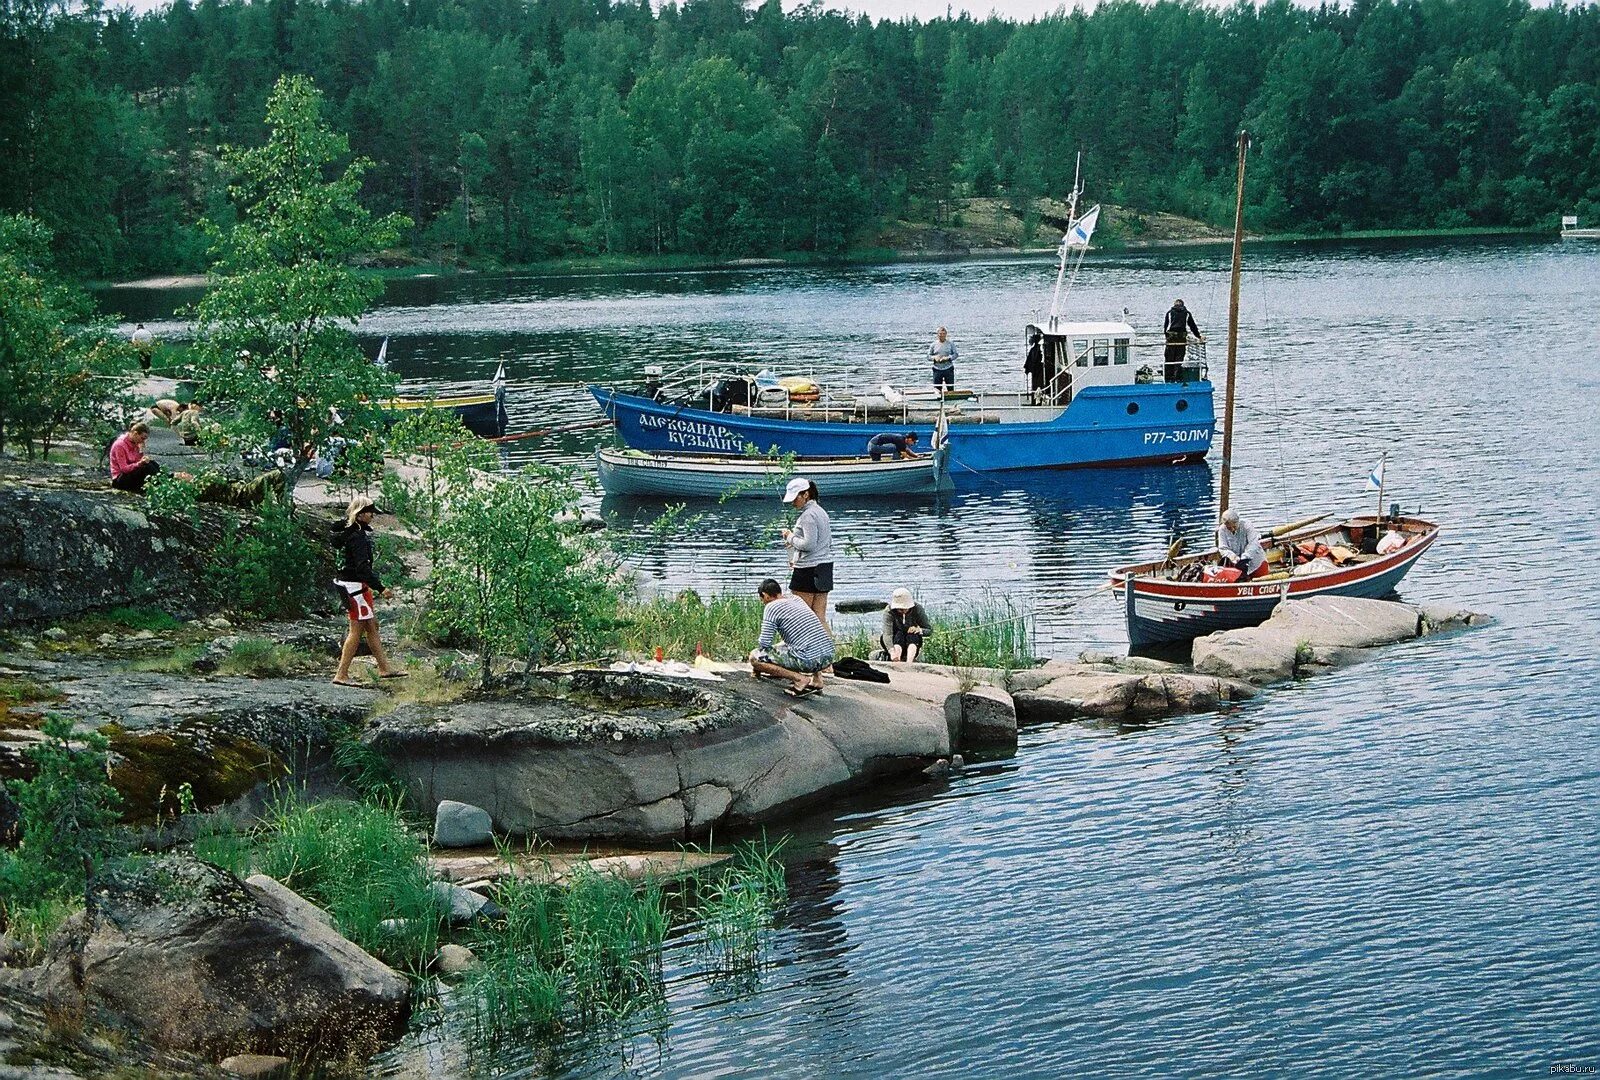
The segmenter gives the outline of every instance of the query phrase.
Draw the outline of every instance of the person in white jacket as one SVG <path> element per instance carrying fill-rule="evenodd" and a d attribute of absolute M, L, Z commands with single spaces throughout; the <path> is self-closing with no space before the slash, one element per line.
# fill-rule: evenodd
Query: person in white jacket
<path fill-rule="evenodd" d="M 789 481 L 783 499 L 786 504 L 793 504 L 801 511 L 793 528 L 782 530 L 783 541 L 791 553 L 790 592 L 811 608 L 826 628 L 828 595 L 833 589 L 834 556 L 829 517 L 818 501 L 818 493 L 815 482 L 797 476 Z"/>
<path fill-rule="evenodd" d="M 1230 507 L 1223 514 L 1217 535 L 1219 552 L 1224 563 L 1239 569 L 1246 580 L 1255 576 L 1265 567 L 1266 555 L 1259 533 L 1255 528 L 1242 520 L 1238 512 Z"/>

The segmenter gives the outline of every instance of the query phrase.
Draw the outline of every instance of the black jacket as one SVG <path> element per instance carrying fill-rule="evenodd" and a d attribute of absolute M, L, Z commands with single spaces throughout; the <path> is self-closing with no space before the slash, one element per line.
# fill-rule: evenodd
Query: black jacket
<path fill-rule="evenodd" d="M 358 523 L 353 525 L 336 527 L 334 531 L 334 542 L 342 549 L 343 563 L 338 576 L 342 580 L 363 582 L 375 591 L 382 591 L 384 586 L 374 569 L 374 546 L 370 529 Z"/>

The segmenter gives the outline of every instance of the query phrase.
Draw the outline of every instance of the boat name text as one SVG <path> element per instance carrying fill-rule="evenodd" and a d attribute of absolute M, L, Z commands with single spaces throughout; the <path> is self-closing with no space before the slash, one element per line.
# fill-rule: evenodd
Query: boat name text
<path fill-rule="evenodd" d="M 649 415 L 640 415 L 639 424 L 642 429 L 660 431 L 665 434 L 666 442 L 671 446 L 736 453 L 743 449 L 743 441 L 736 432 L 725 426 L 697 421 Z"/>

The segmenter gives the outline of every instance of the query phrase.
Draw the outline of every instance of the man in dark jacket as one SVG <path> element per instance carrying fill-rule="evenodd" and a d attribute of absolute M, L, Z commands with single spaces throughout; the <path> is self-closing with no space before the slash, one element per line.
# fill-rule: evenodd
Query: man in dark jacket
<path fill-rule="evenodd" d="M 1186 308 L 1183 299 L 1176 299 L 1165 317 L 1163 330 L 1166 346 L 1164 355 L 1165 365 L 1165 382 L 1176 383 L 1182 381 L 1182 367 L 1187 355 L 1188 340 L 1191 333 L 1197 342 L 1203 344 L 1205 340 L 1192 315 Z"/>

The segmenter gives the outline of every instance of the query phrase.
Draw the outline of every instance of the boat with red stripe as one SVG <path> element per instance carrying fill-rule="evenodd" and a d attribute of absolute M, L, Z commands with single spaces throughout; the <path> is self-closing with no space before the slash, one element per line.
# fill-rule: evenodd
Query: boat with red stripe
<path fill-rule="evenodd" d="M 1439 536 L 1439 525 L 1416 517 L 1369 515 L 1265 540 L 1268 558 L 1265 574 L 1249 580 L 1227 581 L 1189 580 L 1220 561 L 1218 551 L 1118 567 L 1110 573 L 1114 584 L 1123 593 L 1130 646 L 1136 650 L 1182 643 L 1210 633 L 1261 624 L 1282 601 L 1324 595 L 1381 599 L 1392 594 L 1408 571 Z"/>

